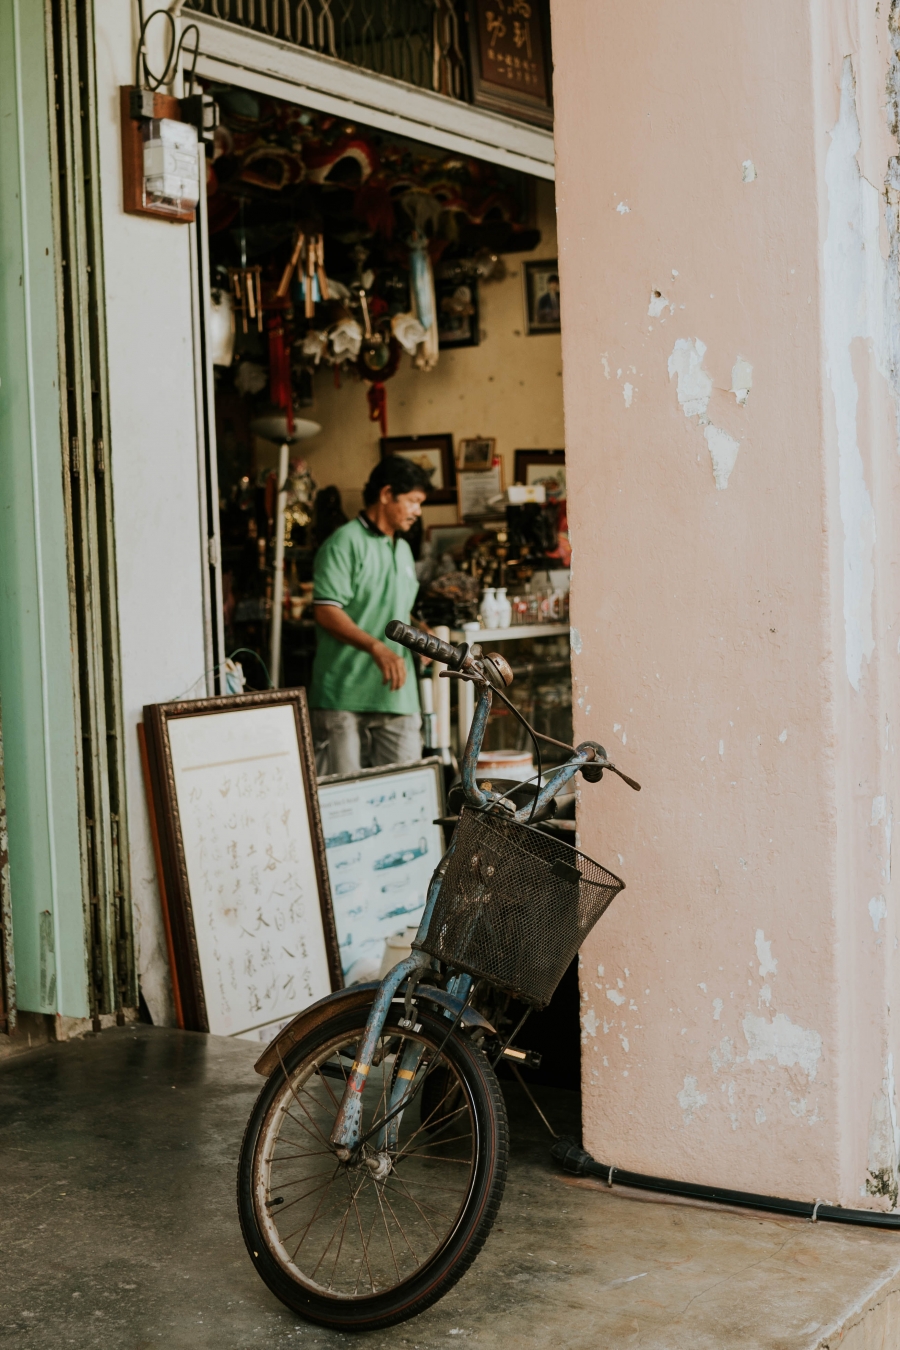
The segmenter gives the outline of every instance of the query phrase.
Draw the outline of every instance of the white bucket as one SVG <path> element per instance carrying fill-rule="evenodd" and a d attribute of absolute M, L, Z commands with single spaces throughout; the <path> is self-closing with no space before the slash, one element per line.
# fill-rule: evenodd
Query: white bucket
<path fill-rule="evenodd" d="M 494 776 L 517 781 L 524 781 L 534 776 L 536 772 L 531 751 L 496 750 L 479 752 L 477 767 L 477 778 Z"/>
<path fill-rule="evenodd" d="M 418 925 L 408 927 L 401 933 L 391 935 L 386 939 L 384 953 L 378 978 L 382 979 L 392 968 L 411 954 L 413 941 L 418 930 Z"/>

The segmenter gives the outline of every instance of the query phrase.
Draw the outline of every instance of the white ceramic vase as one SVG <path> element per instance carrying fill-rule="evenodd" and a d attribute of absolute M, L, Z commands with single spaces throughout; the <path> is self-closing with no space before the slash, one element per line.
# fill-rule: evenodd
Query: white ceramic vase
<path fill-rule="evenodd" d="M 495 629 L 500 626 L 499 621 L 499 611 L 494 588 L 486 588 L 483 593 L 480 610 L 482 624 L 485 629 Z"/>
<path fill-rule="evenodd" d="M 512 611 L 511 604 L 507 596 L 507 591 L 505 587 L 496 588 L 495 600 L 498 618 L 497 619 L 496 628 L 505 629 L 511 627 Z"/>

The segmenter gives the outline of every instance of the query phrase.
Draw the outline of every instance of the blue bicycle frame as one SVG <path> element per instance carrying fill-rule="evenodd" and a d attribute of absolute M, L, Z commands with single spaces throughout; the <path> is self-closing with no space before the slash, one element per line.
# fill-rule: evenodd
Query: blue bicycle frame
<path fill-rule="evenodd" d="M 426 937 L 434 908 L 455 845 L 453 841 L 430 881 L 426 904 L 410 956 L 391 969 L 378 988 L 358 1057 L 353 1064 L 330 1138 L 339 1159 L 349 1161 L 361 1144 L 362 1099 L 371 1065 L 393 1000 L 410 979 L 415 983 L 434 965 L 434 959 L 418 946 Z M 474 808 L 485 808 L 501 799 L 501 794 L 480 788 L 476 780 L 477 762 L 493 700 L 492 681 L 498 683 L 498 661 L 483 657 L 478 649 L 452 649 L 455 655 L 462 651 L 458 664 L 459 676 L 476 682 L 479 692 L 463 760 L 461 775 L 467 801 Z M 409 1040 L 404 1049 L 383 1124 L 377 1137 L 378 1150 L 395 1148 L 405 1098 L 415 1077 L 424 1048 L 420 1042 Z M 598 747 L 587 743 L 576 748 L 569 759 L 552 773 L 538 791 L 537 799 L 516 810 L 509 818 L 524 824 L 539 813 L 587 762 L 596 762 L 601 767 L 614 767 L 598 756 Z M 452 981 L 461 1010 L 469 995 L 472 979 L 465 974 Z M 403 629 L 410 639 L 390 633 L 391 637 L 431 654 L 420 635 L 400 624 L 395 630 Z"/>

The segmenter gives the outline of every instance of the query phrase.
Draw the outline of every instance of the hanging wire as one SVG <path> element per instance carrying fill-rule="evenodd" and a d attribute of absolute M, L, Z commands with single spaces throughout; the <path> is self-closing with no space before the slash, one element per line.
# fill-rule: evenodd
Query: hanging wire
<path fill-rule="evenodd" d="M 193 57 L 189 79 L 189 96 L 194 93 L 195 73 L 199 51 L 200 33 L 196 23 L 189 23 L 178 38 L 175 17 L 169 10 L 160 8 L 150 13 L 145 20 L 143 10 L 143 0 L 138 0 L 140 28 L 135 61 L 135 86 L 155 92 L 170 81 L 176 72 L 185 42 L 189 35 L 193 33 L 194 41 L 193 50 L 187 53 Z M 158 77 L 149 68 L 146 50 L 146 34 L 151 21 L 161 15 L 166 20 L 168 35 L 168 55 L 164 68 Z M 143 68 L 143 80 L 140 76 Z"/>

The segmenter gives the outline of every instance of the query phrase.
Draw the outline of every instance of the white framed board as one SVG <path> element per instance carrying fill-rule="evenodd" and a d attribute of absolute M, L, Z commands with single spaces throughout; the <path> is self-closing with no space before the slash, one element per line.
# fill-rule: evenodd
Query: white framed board
<path fill-rule="evenodd" d="M 346 985 L 378 977 L 387 938 L 419 923 L 425 904 L 428 885 L 444 851 L 442 827 L 433 822 L 443 814 L 443 769 L 437 758 L 406 765 L 387 765 L 350 775 L 330 775 L 319 780 L 318 795 L 343 979 Z"/>
<path fill-rule="evenodd" d="M 313 754 L 304 690 L 295 689 L 146 707 L 144 711 L 150 801 L 179 1025 L 216 1034 L 266 1041 L 295 1014 L 342 985 L 317 797 Z"/>

